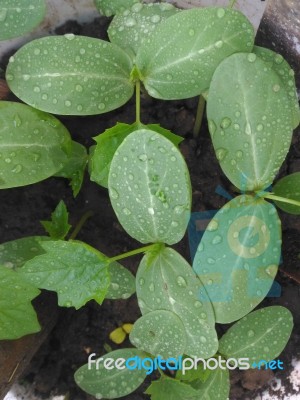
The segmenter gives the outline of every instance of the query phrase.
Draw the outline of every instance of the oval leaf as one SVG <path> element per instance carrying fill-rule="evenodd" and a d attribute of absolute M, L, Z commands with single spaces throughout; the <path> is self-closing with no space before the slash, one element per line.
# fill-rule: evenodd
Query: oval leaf
<path fill-rule="evenodd" d="M 289 310 L 280 306 L 271 306 L 253 312 L 243 318 L 231 327 L 227 331 L 220 340 L 220 345 L 219 352 L 228 358 L 232 357 L 237 359 L 241 357 L 248 358 L 250 363 L 256 363 L 251 367 L 255 368 L 259 366 L 255 364 L 261 360 L 268 362 L 279 356 L 287 343 L 292 331 L 293 325 L 293 317 Z"/>
<path fill-rule="evenodd" d="M 21 36 L 31 31 L 40 24 L 44 17 L 46 12 L 46 7 L 45 0 L 36 0 L 32 1 L 24 0 L 1 0 L 0 11 L 0 40 L 5 40 Z"/>
<path fill-rule="evenodd" d="M 23 104 L 10 102 L 0 101 L 0 112 L 1 116 L 0 125 L 0 189 L 22 186 L 32 184 L 45 179 L 53 175 L 62 168 L 67 159 L 67 154 L 71 144 L 70 136 L 67 130 L 56 118 L 52 116 L 34 109 Z"/>
<path fill-rule="evenodd" d="M 94 2 L 96 6 L 100 13 L 108 17 L 109 17 L 118 13 L 126 10 L 136 3 L 139 3 L 139 0 L 94 0 Z"/>
<path fill-rule="evenodd" d="M 35 40 L 21 48 L 10 60 L 6 73 L 6 78 L 10 88 L 20 99 L 36 108 L 52 113 L 67 115 L 90 115 L 104 113 L 119 107 L 128 101 L 133 93 L 134 87 L 130 79 L 130 74 L 132 67 L 132 63 L 128 55 L 118 47 L 103 40 L 68 34 L 67 35 L 47 37 Z"/>
<path fill-rule="evenodd" d="M 110 278 L 110 284 L 108 288 L 107 292 L 105 296 L 106 299 L 126 299 L 130 297 L 135 291 L 135 277 L 125 268 L 117 262 L 112 262 L 109 266 L 108 270 Z"/>
<path fill-rule="evenodd" d="M 281 179 L 274 185 L 273 190 L 274 194 L 281 197 L 294 200 L 300 202 L 300 171 L 287 176 Z M 300 214 L 300 207 L 295 205 L 277 201 L 275 201 L 277 207 L 288 213 L 298 215 Z"/>
<path fill-rule="evenodd" d="M 213 73 L 220 62 L 225 58 L 238 51 L 242 52 L 251 51 L 254 40 L 253 27 L 244 15 L 237 11 L 227 8 L 198 8 L 182 11 L 161 23 L 148 40 L 144 42 L 137 53 L 136 64 L 140 72 L 144 84 L 149 94 L 153 97 L 165 99 L 178 99 L 196 96 L 208 89 Z"/>
<path fill-rule="evenodd" d="M 280 79 L 271 67 L 253 53 L 247 54 L 241 53 L 232 55 L 221 63 L 214 74 L 211 84 L 207 102 L 207 112 L 209 123 L 209 128 L 217 157 L 224 172 L 234 185 L 243 190 L 259 190 L 268 187 L 274 179 L 287 154 L 291 141 L 293 126 L 291 109 L 289 105 L 289 97 Z"/>
<path fill-rule="evenodd" d="M 275 208 L 272 204 L 268 203 L 261 199 L 257 199 L 248 196 L 239 196 L 228 203 L 217 213 L 209 224 L 198 247 L 194 260 L 193 267 L 203 284 L 213 305 L 217 323 L 229 323 L 242 317 L 248 313 L 261 302 L 270 290 L 277 271 L 280 258 L 281 246 L 281 224 Z"/>
<path fill-rule="evenodd" d="M 129 235 L 143 243 L 156 242 L 163 242 L 169 244 L 174 244 L 181 240 L 186 230 L 190 214 L 191 200 L 191 191 L 189 175 L 184 159 L 178 150 L 170 141 L 159 134 L 149 130 L 142 129 L 132 133 L 126 137 L 114 155 L 111 165 L 109 176 L 109 194 L 113 208 L 120 222 Z"/>
<path fill-rule="evenodd" d="M 212 356 L 216 353 L 218 346 L 218 342 L 216 332 L 214 326 L 215 319 L 211 303 L 200 281 L 198 280 L 191 267 L 174 249 L 166 248 L 154 255 L 150 253 L 144 256 L 139 266 L 136 279 L 138 303 L 143 314 L 156 310 L 162 309 L 172 311 L 181 319 L 186 331 L 187 341 L 184 352 L 186 355 L 207 358 Z"/>
<path fill-rule="evenodd" d="M 85 364 L 76 371 L 74 377 L 77 384 L 81 389 L 99 399 L 105 398 L 108 399 L 115 399 L 126 395 L 132 392 L 143 383 L 146 377 L 146 370 L 142 369 L 134 368 L 134 363 L 137 358 L 142 360 L 148 356 L 145 353 L 139 350 L 132 348 L 127 349 L 121 349 L 113 351 L 98 359 L 98 364 L 91 363 L 91 365 Z M 112 360 L 116 363 L 117 359 L 124 359 L 122 366 L 120 361 L 117 361 L 118 364 L 120 369 L 116 368 L 112 361 L 105 361 L 108 360 Z M 104 362 L 109 362 L 109 370 L 104 367 Z M 124 362 L 130 359 L 128 369 Z"/>

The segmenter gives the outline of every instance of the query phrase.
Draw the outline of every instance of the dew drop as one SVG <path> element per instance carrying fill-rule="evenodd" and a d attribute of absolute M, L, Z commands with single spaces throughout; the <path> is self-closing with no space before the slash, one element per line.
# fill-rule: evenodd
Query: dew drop
<path fill-rule="evenodd" d="M 178 227 L 178 222 L 174 221 L 172 221 L 171 224 L 172 227 Z"/>
<path fill-rule="evenodd" d="M 82 92 L 83 88 L 82 86 L 78 84 L 78 85 L 75 86 L 76 91 L 78 92 Z"/>
<path fill-rule="evenodd" d="M 219 161 L 220 161 L 224 160 L 225 156 L 226 158 L 227 150 L 223 148 L 220 148 L 216 150 L 216 156 Z"/>
<path fill-rule="evenodd" d="M 212 219 L 207 227 L 208 232 L 209 231 L 213 231 L 217 230 L 219 225 L 217 221 L 218 220 Z"/>
<path fill-rule="evenodd" d="M 154 292 L 155 288 L 154 284 L 152 281 L 149 286 L 149 288 L 150 292 Z"/>
<path fill-rule="evenodd" d="M 231 124 L 231 119 L 227 117 L 225 117 L 221 122 L 220 126 L 224 129 L 227 129 Z"/>
<path fill-rule="evenodd" d="M 253 337 L 255 334 L 256 333 L 252 330 L 249 330 L 248 333 L 248 337 Z"/>
<path fill-rule="evenodd" d="M 202 307 L 202 303 L 201 302 L 197 300 L 197 301 L 194 302 L 194 307 L 197 308 L 201 308 Z"/>
<path fill-rule="evenodd" d="M 199 338 L 200 342 L 204 344 L 205 342 L 206 344 L 207 340 L 204 336 L 200 336 Z"/>
<path fill-rule="evenodd" d="M 150 215 L 154 215 L 154 210 L 151 206 L 149 209 L 148 207 L 148 212 Z"/>
<path fill-rule="evenodd" d="M 273 91 L 275 92 L 279 92 L 280 88 L 280 85 L 276 84 L 274 85 L 273 86 Z"/>
<path fill-rule="evenodd" d="M 209 130 L 212 136 L 213 134 L 214 136 L 214 132 L 215 133 L 217 128 L 213 120 L 209 120 L 208 123 Z"/>
<path fill-rule="evenodd" d="M 36 86 L 35 86 L 33 90 L 35 93 L 39 93 L 40 91 L 40 87 Z"/>
<path fill-rule="evenodd" d="M 123 211 L 124 214 L 128 216 L 131 215 L 131 211 L 127 208 L 124 208 Z"/>
<path fill-rule="evenodd" d="M 159 15 L 153 15 L 151 18 L 151 22 L 156 23 L 160 22 L 161 18 Z"/>
<path fill-rule="evenodd" d="M 222 240 L 222 236 L 218 235 L 217 235 L 213 238 L 212 243 L 213 244 L 215 244 L 213 245 L 221 243 L 223 239 Z"/>
<path fill-rule="evenodd" d="M 187 283 L 184 277 L 180 276 L 178 276 L 176 280 L 178 285 L 178 286 L 182 287 L 186 287 L 187 285 Z"/>
<path fill-rule="evenodd" d="M 143 286 L 145 282 L 144 278 L 140 278 L 139 281 L 140 286 Z"/>
<path fill-rule="evenodd" d="M 65 38 L 69 40 L 73 40 L 75 37 L 76 36 L 72 33 L 68 33 L 64 35 Z"/>
<path fill-rule="evenodd" d="M 109 192 L 111 197 L 111 198 L 116 199 L 120 198 L 119 197 L 119 194 L 116 189 L 112 188 L 111 187 Z"/>
<path fill-rule="evenodd" d="M 219 49 L 220 48 L 223 46 L 223 42 L 224 41 L 220 40 L 215 43 L 215 47 Z"/>
<path fill-rule="evenodd" d="M 263 124 L 258 124 L 256 128 L 258 130 L 256 131 L 260 131 L 259 132 L 263 130 L 264 128 Z"/>
<path fill-rule="evenodd" d="M 67 100 L 66 100 L 64 104 L 68 107 L 72 106 L 71 105 L 71 101 Z"/>
<path fill-rule="evenodd" d="M 218 18 L 223 18 L 225 15 L 225 10 L 223 8 L 219 8 L 217 11 L 217 14 Z"/>
<path fill-rule="evenodd" d="M 19 164 L 15 166 L 12 170 L 13 173 L 20 173 L 22 170 L 22 166 Z"/>
<path fill-rule="evenodd" d="M 104 103 L 99 103 L 98 108 L 100 110 L 104 110 L 106 106 L 105 105 Z"/>
<path fill-rule="evenodd" d="M 277 64 L 281 64 L 283 62 L 283 58 L 280 54 L 276 54 L 276 56 L 274 58 L 275 63 Z"/>
<path fill-rule="evenodd" d="M 211 265 L 214 264 L 215 264 L 216 260 L 213 258 L 209 257 L 207 260 L 207 263 Z"/>
<path fill-rule="evenodd" d="M 248 54 L 247 58 L 249 62 L 253 63 L 253 61 L 254 63 L 257 57 L 256 54 L 252 53 L 251 53 L 249 54 Z"/>
<path fill-rule="evenodd" d="M 14 117 L 13 122 L 14 120 L 14 127 L 20 127 L 22 123 L 22 121 L 19 115 L 17 113 Z"/>
<path fill-rule="evenodd" d="M 190 36 L 194 36 L 195 34 L 195 30 L 194 29 L 190 29 L 189 32 L 189 33 Z"/>
<path fill-rule="evenodd" d="M 167 78 L 168 81 L 172 81 L 173 77 L 171 74 L 167 74 L 166 78 Z"/>
<path fill-rule="evenodd" d="M 128 27 L 132 27 L 136 25 L 136 20 L 134 18 L 130 17 L 125 21 L 125 25 Z"/>
<path fill-rule="evenodd" d="M 146 154 L 144 152 L 142 155 L 141 153 L 138 157 L 140 161 L 146 161 L 148 158 Z"/>
<path fill-rule="evenodd" d="M 245 128 L 245 132 L 247 135 L 251 135 L 252 131 L 250 123 L 247 123 Z"/>

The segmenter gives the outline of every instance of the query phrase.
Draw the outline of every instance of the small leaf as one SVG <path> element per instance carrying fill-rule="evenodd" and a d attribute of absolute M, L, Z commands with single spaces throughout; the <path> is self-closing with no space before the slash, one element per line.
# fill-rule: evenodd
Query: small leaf
<path fill-rule="evenodd" d="M 122 344 L 126 337 L 126 332 L 121 328 L 123 327 L 119 327 L 117 328 L 111 332 L 109 336 L 110 340 L 117 344 Z"/>
<path fill-rule="evenodd" d="M 269 292 L 278 269 L 281 251 L 281 223 L 274 206 L 266 201 L 247 195 L 243 195 L 235 198 L 221 208 L 208 225 L 197 250 L 194 260 L 193 267 L 203 284 L 213 305 L 217 323 L 230 323 L 244 316 L 260 303 Z"/>
<path fill-rule="evenodd" d="M 87 363 L 81 367 L 76 371 L 74 376 L 76 384 L 83 390 L 99 399 L 105 398 L 110 399 L 115 399 L 131 393 L 142 384 L 146 377 L 146 370 L 135 368 L 135 360 L 142 360 L 148 356 L 145 353 L 139 350 L 132 348 L 125 349 L 119 349 L 107 354 L 99 359 L 98 368 L 97 369 L 96 364 L 91 364 L 91 369 Z M 121 361 L 118 361 L 119 369 L 114 366 L 110 361 L 110 368 L 106 369 L 103 364 L 107 359 L 112 359 L 116 364 L 116 360 L 124 359 L 124 361 L 121 366 Z M 111 366 L 115 367 L 111 370 Z"/>
<path fill-rule="evenodd" d="M 86 148 L 80 144 L 72 140 L 72 147 L 71 152 L 68 159 L 63 167 L 59 172 L 55 174 L 55 176 L 70 179 L 70 184 L 72 188 L 74 197 L 77 196 L 81 188 L 83 182 L 84 174 L 88 159 L 87 152 Z"/>
<path fill-rule="evenodd" d="M 117 262 L 114 262 L 109 265 L 108 270 L 110 278 L 110 284 L 108 288 L 107 292 L 105 296 L 106 299 L 126 299 L 130 297 L 135 291 L 135 278 L 130 271 L 125 268 Z"/>
<path fill-rule="evenodd" d="M 181 240 L 186 230 L 190 214 L 191 200 L 191 191 L 189 175 L 184 159 L 175 146 L 168 140 L 162 136 L 150 130 L 142 129 L 132 133 L 125 139 L 116 152 L 112 161 L 109 176 L 109 192 L 112 205 L 120 222 L 129 235 L 143 243 L 163 242 L 169 244 L 173 244 Z"/>
<path fill-rule="evenodd" d="M 130 342 L 139 349 L 151 354 L 156 357 L 161 356 L 164 360 L 172 357 L 176 358 L 183 354 L 186 346 L 186 341 L 187 339 L 184 326 L 180 318 L 173 311 L 159 310 L 155 310 L 144 315 L 136 321 L 130 334 Z"/>
<path fill-rule="evenodd" d="M 0 189 L 29 185 L 45 179 L 53 175 L 62 168 L 67 159 L 67 155 L 70 149 L 71 141 L 69 133 L 65 127 L 54 117 L 48 114 L 41 112 L 23 104 L 11 102 L 1 101 L 0 106 L 1 119 L 0 124 Z"/>
<path fill-rule="evenodd" d="M 241 190 L 252 191 L 262 190 L 270 185 L 274 179 L 287 154 L 291 142 L 293 126 L 292 111 L 289 105 L 289 97 L 285 88 L 277 74 L 270 66 L 254 54 L 238 53 L 229 57 L 220 64 L 214 73 L 209 92 L 207 103 L 207 112 L 210 132 L 217 157 L 224 172 L 233 184 Z"/>
<path fill-rule="evenodd" d="M 33 299 L 41 292 L 37 289 L 24 281 L 21 276 L 14 271 L 0 265 L 0 340 L 13 339 L 17 339 L 25 335 L 40 331 L 40 326 L 36 314 L 32 306 L 31 301 Z"/>
<path fill-rule="evenodd" d="M 201 382 L 201 379 L 196 382 L 192 382 L 192 387 L 197 390 L 198 395 L 197 399 L 206 400 L 213 400 L 217 399 L 226 400 L 229 398 L 230 383 L 229 376 L 229 370 L 225 367 L 224 369 L 218 368 L 214 370 L 210 370 L 210 373 L 208 378 L 205 382 Z"/>
<path fill-rule="evenodd" d="M 164 99 L 181 99 L 195 96 L 200 94 L 208 89 L 213 73 L 221 61 L 234 53 L 251 51 L 254 40 L 253 27 L 244 15 L 237 11 L 227 8 L 206 7 L 208 8 L 197 8 L 182 11 L 170 17 L 160 24 L 150 37 L 139 48 L 136 59 L 136 64 L 146 89 L 152 97 Z"/>
<path fill-rule="evenodd" d="M 201 363 L 197 364 L 197 368 L 193 368 L 188 370 L 186 370 L 183 372 L 180 368 L 176 373 L 176 379 L 180 380 L 181 381 L 188 382 L 199 381 L 204 383 L 208 378 L 210 375 L 212 370 L 208 369 L 205 369 Z"/>
<path fill-rule="evenodd" d="M 278 181 L 276 183 L 273 188 L 274 195 L 293 200 L 300 202 L 300 172 L 297 172 L 290 175 L 284 177 Z M 300 215 L 300 207 L 295 205 L 290 204 L 278 201 L 275 201 L 277 207 L 288 213 L 296 215 Z"/>
<path fill-rule="evenodd" d="M 197 278 L 190 265 L 174 250 L 170 248 L 166 248 L 158 252 L 155 259 L 151 253 L 144 256 L 139 266 L 136 279 L 138 303 L 142 313 L 145 314 L 155 310 L 168 310 L 174 312 L 181 320 L 185 328 L 187 339 L 184 354 L 190 356 L 194 356 L 208 358 L 212 356 L 216 353 L 218 346 L 217 336 L 214 325 L 215 321 L 212 305 L 201 282 Z M 148 262 L 149 257 L 151 257 L 151 266 Z"/>
<path fill-rule="evenodd" d="M 5 40 L 21 36 L 33 30 L 38 26 L 43 19 L 46 13 L 46 7 L 45 0 L 36 0 L 32 1 L 24 0 L 1 0 L 0 17 L 0 40 Z"/>
<path fill-rule="evenodd" d="M 128 101 L 133 94 L 134 86 L 130 79 L 130 74 L 132 67 L 132 62 L 127 54 L 117 46 L 103 40 L 70 34 L 63 36 L 56 36 L 46 37 L 32 41 L 24 46 L 11 58 L 6 71 L 6 77 L 9 87 L 15 95 L 28 104 L 38 109 L 52 113 L 66 115 L 91 115 L 104 113 L 119 107 Z"/>
<path fill-rule="evenodd" d="M 94 298 L 97 303 L 101 304 L 106 294 L 109 283 L 109 277 L 107 267 L 109 259 L 101 253 L 84 243 L 77 241 L 47 241 L 40 244 L 47 253 L 34 258 L 28 262 L 18 271 L 27 281 L 40 288 L 57 292 L 58 296 L 58 304 L 61 306 L 70 307 L 72 306 L 78 309 Z"/>
<path fill-rule="evenodd" d="M 61 200 L 51 215 L 51 221 L 40 221 L 46 231 L 49 235 L 51 239 L 55 240 L 64 239 L 70 230 L 71 226 L 68 222 L 68 212 L 65 204 L 63 200 Z"/>
<path fill-rule="evenodd" d="M 162 376 L 159 380 L 153 381 L 147 389 L 145 393 L 151 396 L 151 400 L 194 400 L 199 399 L 197 391 L 190 386 L 184 383 L 166 376 Z"/>
<path fill-rule="evenodd" d="M 288 309 L 280 306 L 270 306 L 272 307 L 263 308 L 253 312 L 248 315 L 229 328 L 220 341 L 220 345 L 219 352 L 227 358 L 233 357 L 237 359 L 241 357 L 248 358 L 250 363 L 256 363 L 262 360 L 268 362 L 279 356 L 287 343 L 292 331 L 293 325 L 293 320 L 292 315 Z M 251 365 L 255 368 L 258 365 Z"/>
<path fill-rule="evenodd" d="M 133 325 L 134 324 L 128 323 L 122 325 L 122 329 L 128 334 L 132 331 Z"/>
<path fill-rule="evenodd" d="M 128 9 L 136 3 L 140 3 L 140 1 L 138 0 L 116 0 L 110 1 L 112 0 L 94 0 L 95 5 L 101 14 L 105 16 L 109 17 L 118 13 L 123 12 Z"/>

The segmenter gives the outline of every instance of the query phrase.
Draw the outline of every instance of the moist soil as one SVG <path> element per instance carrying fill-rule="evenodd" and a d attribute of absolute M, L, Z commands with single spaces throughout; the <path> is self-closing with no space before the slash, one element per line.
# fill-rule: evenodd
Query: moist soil
<path fill-rule="evenodd" d="M 36 393 L 44 399 L 56 394 L 66 395 L 73 400 L 87 400 L 93 398 L 79 389 L 74 382 L 73 375 L 76 369 L 87 362 L 88 353 L 94 352 L 99 356 L 105 353 L 108 347 L 115 349 L 121 347 L 109 341 L 109 332 L 126 322 L 134 322 L 140 315 L 135 295 L 128 300 L 112 301 L 105 300 L 101 306 L 92 301 L 78 311 L 72 309 L 60 309 L 59 320 L 49 337 L 39 350 L 24 374 L 22 380 L 32 385 Z M 73 198 L 71 188 L 66 180 L 54 178 L 26 187 L 0 191 L 0 195 L 2 210 L 0 220 L 2 242 L 32 235 L 41 235 L 45 233 L 39 221 L 48 219 L 51 213 L 62 198 L 69 209 L 71 223 L 75 225 L 86 211 L 93 211 L 94 216 L 87 221 L 77 238 L 90 244 L 109 256 L 113 256 L 140 247 L 139 243 L 129 237 L 118 222 L 109 201 L 107 190 L 90 181 L 87 173 L 83 187 L 77 198 Z M 142 93 L 141 115 L 143 123 L 158 123 L 175 133 L 185 138 L 180 147 L 190 171 L 193 191 L 192 212 L 217 210 L 226 203 L 227 199 L 216 193 L 216 188 L 220 186 L 233 196 L 237 193 L 221 171 L 215 156 L 205 120 L 198 137 L 194 138 L 192 132 L 197 106 L 197 98 L 184 101 L 158 101 Z M 276 278 L 283 290 L 280 298 L 267 298 L 258 306 L 282 305 L 288 307 L 294 315 L 295 327 L 290 341 L 280 358 L 284 363 L 284 371 L 236 371 L 230 375 L 232 381 L 230 399 L 254 399 L 264 389 L 276 395 L 276 387 L 268 382 L 275 376 L 282 381 L 288 393 L 295 393 L 288 377 L 292 369 L 291 362 L 293 358 L 300 359 L 300 348 L 299 285 L 285 273 L 285 269 L 294 269 L 300 266 L 299 252 L 300 246 L 300 223 L 299 218 L 279 212 L 282 219 L 283 237 L 283 246 L 281 270 Z M 92 117 L 58 117 L 70 131 L 72 138 L 89 148 L 94 142 L 92 138 L 119 122 L 133 123 L 135 118 L 135 106 L 133 99 L 114 112 Z M 56 30 L 56 34 L 72 33 L 106 39 L 106 30 L 109 20 L 104 18 L 97 18 L 92 23 L 81 26 L 75 21 L 69 21 L 63 26 Z M 300 137 L 295 133 L 290 151 L 286 160 L 280 171 L 279 177 L 300 170 Z M 136 392 L 123 398 L 133 400 L 150 399 L 144 392 L 150 382 L 149 378 Z M 175 247 L 186 259 L 191 261 L 187 236 Z M 139 256 L 125 260 L 123 264 L 135 274 L 139 261 Z M 229 326 L 218 326 L 221 335 Z M 121 346 L 127 347 L 131 344 L 127 339 Z M 11 95 L 10 100 L 17 100 Z"/>

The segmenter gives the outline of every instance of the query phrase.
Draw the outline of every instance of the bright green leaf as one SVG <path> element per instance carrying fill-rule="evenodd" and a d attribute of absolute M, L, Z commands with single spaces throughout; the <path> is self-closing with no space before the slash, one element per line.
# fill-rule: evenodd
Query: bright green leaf
<path fill-rule="evenodd" d="M 132 67 L 132 63 L 128 55 L 117 46 L 103 40 L 69 34 L 63 36 L 56 36 L 46 37 L 32 41 L 21 48 L 10 60 L 6 73 L 6 78 L 9 86 L 16 96 L 33 107 L 52 113 L 67 115 L 90 115 L 104 113 L 119 107 L 128 101 L 133 94 L 134 86 L 130 79 L 130 74 Z"/>
<path fill-rule="evenodd" d="M 39 290 L 24 281 L 21 276 L 14 271 L 0 265 L 0 340 L 9 339 L 16 339 L 28 334 L 40 331 L 40 326 L 38 322 L 36 314 L 30 301 L 37 296 L 40 292 Z"/>
<path fill-rule="evenodd" d="M 162 22 L 150 37 L 139 49 L 136 59 L 136 64 L 148 93 L 153 97 L 164 99 L 178 99 L 192 97 L 200 94 L 208 89 L 213 74 L 216 68 L 222 60 L 234 53 L 251 51 L 254 39 L 253 27 L 244 15 L 237 11 L 227 8 L 220 8 L 211 7 L 207 8 L 197 8 L 182 11 Z"/>
<path fill-rule="evenodd" d="M 187 339 L 186 345 L 184 351 L 185 355 L 207 358 L 212 356 L 216 353 L 218 346 L 218 342 L 214 324 L 215 320 L 212 305 L 208 297 L 204 288 L 188 263 L 174 250 L 170 248 L 166 248 L 157 253 L 155 259 L 151 254 L 146 254 L 143 258 L 138 269 L 136 280 L 137 288 L 137 294 L 139 306 L 143 314 L 156 310 L 164 309 L 174 312 L 181 320 L 185 328 Z M 168 325 L 164 323 L 164 329 L 168 331 Z M 151 257 L 151 265 L 149 265 L 148 258 Z"/>
<path fill-rule="evenodd" d="M 174 244 L 181 240 L 186 230 L 190 214 L 191 200 L 191 191 L 189 174 L 184 159 L 176 147 L 168 140 L 162 136 L 150 130 L 141 129 L 130 134 L 123 142 L 115 153 L 111 165 L 109 176 L 109 192 L 112 205 L 120 222 L 129 235 L 143 243 L 156 242 L 163 242 L 169 244 Z"/>
<path fill-rule="evenodd" d="M 130 297 L 135 291 L 135 278 L 130 271 L 117 262 L 112 262 L 109 266 L 108 270 L 110 278 L 110 284 L 107 292 L 105 296 L 106 299 L 126 299 Z"/>
<path fill-rule="evenodd" d="M 153 381 L 147 389 L 145 393 L 151 396 L 151 400 L 189 400 L 195 399 L 193 400 L 199 399 L 197 391 L 190 386 L 184 383 L 166 376 L 162 376 L 159 380 Z"/>
<path fill-rule="evenodd" d="M 19 272 L 26 280 L 37 287 L 57 292 L 58 296 L 58 304 L 61 306 L 70 307 L 72 306 L 78 309 L 94 298 L 97 303 L 101 304 L 106 294 L 109 284 L 109 277 L 107 269 L 108 262 L 108 258 L 96 250 L 84 243 L 77 241 L 48 241 L 40 244 L 46 253 L 26 262 Z"/>
<path fill-rule="evenodd" d="M 262 301 L 269 291 L 277 272 L 280 259 L 281 247 L 281 224 L 274 206 L 262 199 L 257 199 L 248 195 L 236 197 L 224 206 L 214 217 L 209 224 L 200 243 L 194 259 L 193 267 L 203 284 L 213 305 L 217 323 L 230 323 L 242 317 L 248 313 Z"/>
<path fill-rule="evenodd" d="M 128 9 L 136 3 L 138 3 L 141 1 L 137 0 L 94 0 L 95 5 L 101 14 L 105 16 L 109 17 L 116 14 L 120 12 L 123 12 Z"/>
<path fill-rule="evenodd" d="M 21 36 L 33 30 L 38 26 L 43 19 L 46 13 L 46 7 L 45 0 L 36 0 L 32 1 L 26 0 L 1 0 L 0 5 L 0 40 L 5 40 Z"/>
<path fill-rule="evenodd" d="M 290 175 L 284 177 L 278 181 L 276 183 L 273 188 L 273 191 L 276 196 L 279 196 L 287 199 L 291 199 L 300 202 L 300 172 L 297 172 Z M 300 207 L 298 206 L 282 202 L 276 201 L 277 207 L 288 213 L 298 215 L 300 214 Z"/>
<path fill-rule="evenodd" d="M 181 136 L 177 135 L 173 133 L 169 130 L 162 127 L 158 124 L 148 124 L 146 125 L 142 125 L 142 128 L 154 131 L 160 134 L 166 138 L 170 141 L 177 147 L 179 146 L 179 144 L 185 139 Z"/>
<path fill-rule="evenodd" d="M 206 400 L 214 400 L 218 399 L 223 400 L 227 400 L 229 397 L 230 384 L 229 377 L 229 372 L 226 367 L 223 369 L 219 368 L 210 371 L 210 374 L 208 378 L 205 382 L 201 382 L 200 380 L 196 382 L 192 382 L 192 387 L 197 390 L 198 395 L 197 399 Z"/>
<path fill-rule="evenodd" d="M 56 240 L 60 239 L 64 239 L 70 230 L 71 226 L 68 222 L 69 215 L 65 204 L 63 200 L 61 200 L 51 215 L 51 221 L 40 221 L 43 226 L 48 234 L 49 234 L 50 238 Z"/>
<path fill-rule="evenodd" d="M 292 119 L 292 111 L 289 105 L 289 97 L 280 79 L 270 66 L 254 54 L 239 53 L 229 57 L 218 66 L 212 80 L 207 101 L 207 112 L 210 131 L 217 158 L 224 172 L 233 184 L 242 190 L 262 190 L 271 184 L 286 156 L 291 142 L 293 126 Z"/>
<path fill-rule="evenodd" d="M 70 136 L 67 130 L 55 117 L 39 111 L 20 103 L 0 101 L 0 189 L 29 185 L 45 179 L 53 175 L 60 169 L 66 161 L 71 142 Z"/>
<path fill-rule="evenodd" d="M 292 331 L 293 325 L 293 318 L 291 312 L 286 308 L 279 306 L 270 306 L 272 307 L 263 308 L 253 312 L 243 318 L 231 327 L 227 331 L 220 340 L 220 345 L 219 352 L 227 358 L 249 358 L 249 363 L 256 363 L 262 360 L 268 362 L 278 357 L 287 343 Z M 255 368 L 259 365 L 251 365 Z"/>
<path fill-rule="evenodd" d="M 147 355 L 143 352 L 134 348 L 126 348 L 113 351 L 98 359 L 98 370 L 96 364 L 92 364 L 90 369 L 88 363 L 79 368 L 74 374 L 75 381 L 80 388 L 99 399 L 105 398 L 108 399 L 115 399 L 131 393 L 142 384 L 146 377 L 146 370 L 142 369 L 134 368 L 135 359 L 142 359 L 147 358 Z M 112 364 L 110 362 L 110 369 L 106 369 L 103 364 L 106 359 L 112 359 L 115 361 L 118 359 L 124 359 L 123 365 L 121 365 L 121 361 L 118 361 L 120 370 L 115 367 L 111 369 Z M 129 362 L 129 369 L 125 364 L 127 359 L 131 359 Z"/>
<path fill-rule="evenodd" d="M 196 368 L 189 369 L 184 371 L 184 374 L 180 368 L 176 373 L 176 379 L 177 379 L 181 381 L 188 382 L 199 381 L 204 383 L 208 378 L 213 370 L 207 369 L 205 369 L 203 365 L 199 362 Z"/>

